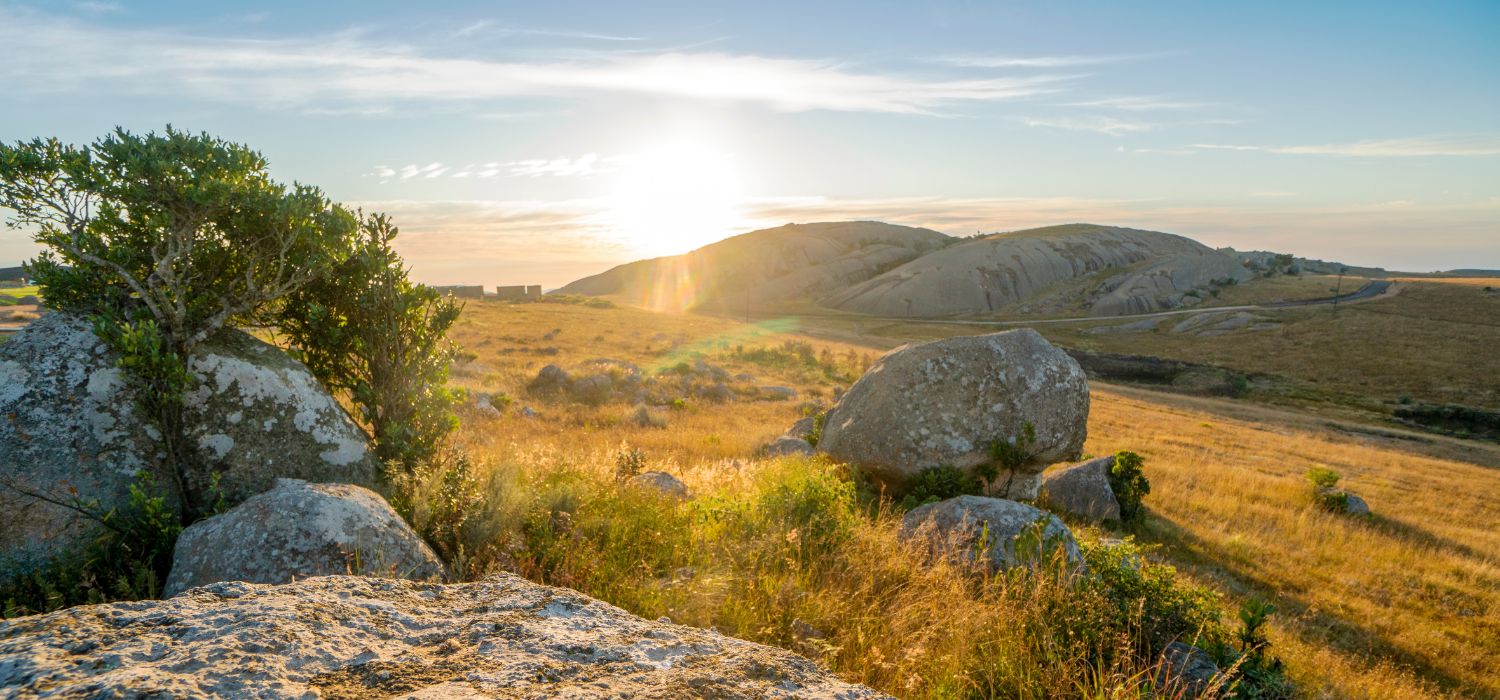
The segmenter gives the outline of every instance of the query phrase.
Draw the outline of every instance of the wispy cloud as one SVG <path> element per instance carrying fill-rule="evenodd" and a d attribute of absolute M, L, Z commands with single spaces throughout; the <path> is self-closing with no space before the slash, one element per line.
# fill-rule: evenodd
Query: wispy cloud
<path fill-rule="evenodd" d="M 95 14 L 115 14 L 123 12 L 125 8 L 121 5 L 117 3 L 97 0 L 84 0 L 79 2 L 74 3 L 75 7 L 85 12 Z"/>
<path fill-rule="evenodd" d="M 615 35 L 582 31 L 543 29 L 518 27 L 508 25 L 491 20 L 480 20 L 463 26 L 454 32 L 454 36 L 459 37 L 484 36 L 491 37 L 520 36 L 531 36 L 616 42 L 627 42 L 640 41 L 641 37 Z"/>
<path fill-rule="evenodd" d="M 1093 55 L 1012 56 L 1004 55 L 950 55 L 934 57 L 931 62 L 947 65 L 972 68 L 1066 68 L 1112 64 L 1154 58 L 1166 55 L 1164 52 L 1144 54 Z"/>
<path fill-rule="evenodd" d="M 1193 120 L 1147 121 L 1117 118 L 1109 116 L 1087 115 L 1083 116 L 1068 116 L 1025 118 L 1021 121 L 1028 126 L 1091 132 L 1116 136 L 1154 131 L 1175 127 L 1211 125 L 1233 125 L 1241 122 L 1230 119 L 1203 119 Z"/>
<path fill-rule="evenodd" d="M 1003 101 L 1056 92 L 1074 76 L 1054 75 L 953 79 L 862 71 L 837 61 L 720 53 L 585 53 L 569 60 L 503 61 L 441 56 L 414 47 L 384 43 L 361 34 L 275 40 L 246 40 L 173 33 L 102 28 L 28 11 L 15 11 L 0 28 L 0 43 L 17 56 L 49 56 L 47 61 L 7 61 L 0 65 L 0 78 L 12 92 L 33 93 L 92 90 L 115 94 L 186 95 L 214 101 L 296 109 L 381 105 L 393 102 L 485 102 L 520 96 L 574 97 L 594 93 L 627 93 L 753 103 L 784 111 L 832 110 L 937 115 L 957 105 Z M 56 46 L 73 47 L 57 53 Z"/>
<path fill-rule="evenodd" d="M 1121 96 L 1066 103 L 1059 106 L 1113 109 L 1127 111 L 1172 111 L 1201 109 L 1212 105 L 1207 103 L 1176 100 L 1166 98 L 1146 96 Z"/>
<path fill-rule="evenodd" d="M 1245 151 L 1301 155 L 1327 155 L 1351 157 L 1494 156 L 1500 155 L 1500 136 L 1428 136 L 1314 145 L 1286 146 L 1266 146 L 1223 144 L 1192 144 L 1187 148 L 1199 150 Z"/>
<path fill-rule="evenodd" d="M 458 179 L 487 179 L 502 175 L 513 177 L 584 177 L 613 172 L 624 159 L 617 156 L 601 157 L 593 152 L 576 158 L 532 159 L 501 162 L 473 163 L 461 167 L 449 166 L 439 162 L 427 164 L 409 164 L 397 167 L 382 165 L 376 166 L 364 176 L 378 178 L 381 184 L 403 180 L 433 179 L 443 177 Z"/>

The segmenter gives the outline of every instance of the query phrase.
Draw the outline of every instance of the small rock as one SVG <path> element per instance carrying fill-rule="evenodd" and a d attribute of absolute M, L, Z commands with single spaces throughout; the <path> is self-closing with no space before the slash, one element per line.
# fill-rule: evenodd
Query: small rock
<path fill-rule="evenodd" d="M 1371 511 L 1366 501 L 1354 493 L 1346 492 L 1346 514 L 1358 516 L 1367 516 L 1371 515 Z"/>
<path fill-rule="evenodd" d="M 537 375 L 527 386 L 532 393 L 543 394 L 555 393 L 569 386 L 572 377 L 560 367 L 554 364 L 549 364 L 542 368 Z"/>
<path fill-rule="evenodd" d="M 647 428 L 665 428 L 667 425 L 667 419 L 643 404 L 639 404 L 630 415 L 629 421 L 638 427 Z"/>
<path fill-rule="evenodd" d="M 1166 647 L 1162 654 L 1158 683 L 1169 690 L 1183 690 L 1191 697 L 1199 696 L 1213 686 L 1220 671 L 1213 659 L 1208 653 L 1194 646 L 1179 642 L 1173 642 Z"/>
<path fill-rule="evenodd" d="M 636 475 L 630 478 L 626 484 L 632 487 L 650 489 L 669 497 L 679 499 L 688 499 L 689 491 L 685 484 L 671 474 L 660 471 L 647 471 Z"/>
<path fill-rule="evenodd" d="M 788 435 L 783 435 L 765 446 L 764 451 L 767 457 L 776 457 L 796 455 L 801 456 L 810 456 L 816 453 L 812 445 L 803 438 L 792 437 Z"/>
<path fill-rule="evenodd" d="M 796 390 L 792 388 L 784 386 L 764 386 L 759 389 L 762 396 L 769 400 L 777 401 L 788 400 L 796 398 L 798 394 Z"/>
<path fill-rule="evenodd" d="M 1120 520 L 1121 516 L 1118 502 L 1109 482 L 1109 474 L 1114 464 L 1114 456 L 1106 456 L 1044 474 L 1041 496 L 1048 504 L 1072 515 L 1095 521 Z"/>
<path fill-rule="evenodd" d="M 784 436 L 806 440 L 808 436 L 812 434 L 815 426 L 815 418 L 810 416 L 798 420 L 787 430 Z"/>
<path fill-rule="evenodd" d="M 476 400 L 476 410 L 482 415 L 493 418 L 501 416 L 501 411 L 494 406 L 489 396 L 481 393 Z"/>
<path fill-rule="evenodd" d="M 1054 547 L 1061 547 L 1070 566 L 1082 567 L 1082 554 L 1070 530 L 1055 516 L 1028 505 L 1004 499 L 975 496 L 960 496 L 914 508 L 902 520 L 902 536 L 907 539 L 919 538 L 935 549 L 958 547 L 962 556 L 970 560 L 980 554 L 979 545 L 985 544 L 990 568 L 997 571 L 1034 563 L 1040 558 L 1048 561 L 1054 554 Z M 1040 539 L 1030 529 L 1039 525 L 1042 529 Z M 1018 552 L 1018 543 L 1026 547 Z M 986 543 L 981 543 L 981 537 L 988 538 Z"/>
<path fill-rule="evenodd" d="M 163 593 L 169 597 L 187 589 L 222 581 L 246 581 L 254 583 L 282 583 L 305 577 L 353 573 L 421 579 L 436 579 L 443 575 L 443 563 L 380 496 L 366 488 L 345 484 L 314 484 L 294 479 L 278 479 L 272 490 L 253 497 L 225 513 L 197 522 L 182 532 L 174 549 L 173 566 Z"/>

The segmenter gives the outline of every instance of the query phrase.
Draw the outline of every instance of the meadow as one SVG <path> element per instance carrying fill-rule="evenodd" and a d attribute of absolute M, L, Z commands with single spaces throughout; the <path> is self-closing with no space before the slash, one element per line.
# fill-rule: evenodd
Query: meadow
<path fill-rule="evenodd" d="M 1305 697 L 1482 697 L 1500 695 L 1500 483 L 1500 456 L 1477 444 L 1474 459 L 1454 459 L 1467 452 L 1331 430 L 1301 414 L 1225 400 L 1195 399 L 1096 384 L 1086 451 L 1100 455 L 1127 448 L 1143 455 L 1153 485 L 1146 522 L 1120 533 L 1074 524 L 1095 563 L 1119 550 L 1095 545 L 1104 536 L 1131 536 L 1152 563 L 1133 585 L 1150 589 L 1162 607 L 1128 613 L 1111 609 L 1108 591 L 1072 591 L 1060 578 L 979 576 L 958 563 L 931 560 L 898 539 L 899 513 L 846 469 L 817 458 L 759 459 L 757 449 L 817 406 L 828 406 L 892 338 L 854 344 L 809 339 L 786 319 L 749 324 L 718 318 L 576 304 L 509 304 L 471 301 L 452 333 L 462 352 L 452 380 L 472 392 L 457 439 L 469 458 L 404 484 L 408 500 L 399 504 L 466 577 L 501 567 L 543 582 L 571 586 L 635 612 L 791 648 L 826 663 L 842 676 L 906 697 L 1132 697 L 1150 694 L 1151 665 L 1132 652 L 1163 619 L 1195 619 L 1215 597 L 1227 629 L 1239 604 L 1262 597 L 1279 607 L 1268 627 L 1271 648 Z M 689 397 L 652 409 L 659 418 L 642 424 L 627 403 L 584 404 L 530 395 L 526 385 L 548 363 L 570 368 L 600 358 L 631 362 L 647 373 L 701 360 L 721 368 L 749 393 L 762 384 L 790 387 L 796 398 L 764 394 L 723 404 Z M 1368 521 L 1338 516 L 1315 507 L 1304 474 L 1316 465 L 1336 470 L 1375 510 Z M 665 470 L 687 482 L 694 498 L 681 502 L 618 487 L 618 471 Z M 497 416 L 475 406 L 480 395 L 500 409 Z"/>

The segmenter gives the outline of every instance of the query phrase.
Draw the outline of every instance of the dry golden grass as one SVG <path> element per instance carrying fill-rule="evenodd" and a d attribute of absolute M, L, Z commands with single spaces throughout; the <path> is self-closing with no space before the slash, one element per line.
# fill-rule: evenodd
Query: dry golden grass
<path fill-rule="evenodd" d="M 1341 280 L 1335 275 L 1302 275 L 1282 275 L 1266 278 L 1256 278 L 1248 282 L 1220 288 L 1217 295 L 1206 302 L 1208 306 L 1252 305 L 1325 298 L 1333 296 L 1336 290 L 1343 295 L 1358 290 L 1368 282 L 1367 278 L 1346 275 Z"/>
<path fill-rule="evenodd" d="M 1146 456 L 1152 518 L 1139 539 L 1164 545 L 1157 555 L 1237 601 L 1262 593 L 1282 607 L 1272 625 L 1274 648 L 1308 696 L 1388 698 L 1500 696 L 1500 470 L 1414 453 L 1411 448 L 1319 429 L 1304 416 L 1203 399 L 1188 400 L 1134 390 L 1096 386 L 1087 451 L 1100 454 L 1126 448 Z M 622 443 L 645 449 L 652 467 L 680 473 L 699 494 L 747 489 L 767 463 L 753 461 L 753 451 L 800 416 L 796 403 L 809 397 L 828 402 L 838 381 L 800 368 L 770 368 L 727 358 L 736 344 L 773 345 L 785 339 L 773 329 L 713 318 L 551 304 L 471 303 L 454 336 L 473 357 L 454 380 L 472 389 L 516 396 L 516 404 L 498 419 L 465 412 L 460 439 L 486 464 L 570 465 L 605 473 Z M 861 640 L 822 657 L 846 676 L 904 694 L 932 695 L 920 668 L 964 662 L 958 645 L 942 643 L 944 623 L 969 642 L 988 633 L 968 622 L 1000 619 L 989 604 L 937 605 L 919 589 L 957 585 L 951 574 L 914 572 L 892 555 L 886 566 L 901 569 L 899 591 L 857 591 L 860 581 L 893 579 L 867 571 L 830 580 L 766 580 L 783 595 L 797 589 L 796 611 L 806 619 L 831 620 L 860 617 Z M 546 363 L 569 365 L 600 356 L 628 360 L 646 368 L 671 365 L 694 349 L 734 372 L 753 372 L 761 383 L 794 386 L 804 395 L 794 402 L 693 403 L 687 411 L 669 412 L 667 429 L 643 428 L 624 420 L 628 405 L 588 407 L 527 397 L 523 386 Z M 719 600 L 672 598 L 670 581 L 659 595 L 621 589 L 617 602 L 641 614 L 667 614 L 691 624 L 716 624 L 739 635 L 785 644 L 819 657 L 815 643 L 792 640 L 785 626 L 750 629 L 749 622 L 770 611 L 734 611 Z M 1312 506 L 1303 473 L 1318 464 L 1343 473 L 1345 485 L 1367 499 L 1376 515 L 1370 522 L 1334 516 Z M 892 546 L 891 523 L 879 521 L 857 541 L 875 565 Z M 903 595 L 904 604 L 857 610 L 884 595 Z M 909 634 L 924 651 L 913 656 L 891 644 Z M 868 348 L 818 341 L 835 354 L 873 352 Z M 521 404 L 536 406 L 543 418 L 523 419 L 515 410 Z M 556 346 L 556 356 L 503 351 Z"/>

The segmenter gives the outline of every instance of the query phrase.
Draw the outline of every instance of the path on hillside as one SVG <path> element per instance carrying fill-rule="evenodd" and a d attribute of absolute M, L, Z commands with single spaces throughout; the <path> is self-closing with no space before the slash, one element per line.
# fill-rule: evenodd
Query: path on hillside
<path fill-rule="evenodd" d="M 1100 316 L 1090 316 L 1044 319 L 996 320 L 874 316 L 860 318 L 903 323 L 916 323 L 954 325 L 1019 326 L 1122 320 L 1138 320 L 1150 318 L 1234 311 L 1263 311 L 1358 302 L 1373 299 L 1384 295 L 1394 287 L 1395 283 L 1387 280 L 1372 280 L 1357 291 L 1339 296 L 1316 299 L 1258 304 L 1211 307 L 1201 307 L 1149 313 Z"/>

